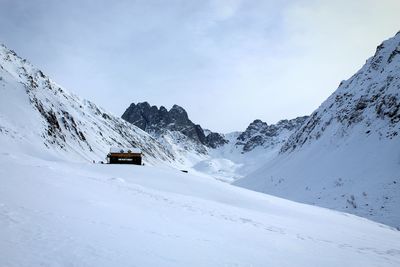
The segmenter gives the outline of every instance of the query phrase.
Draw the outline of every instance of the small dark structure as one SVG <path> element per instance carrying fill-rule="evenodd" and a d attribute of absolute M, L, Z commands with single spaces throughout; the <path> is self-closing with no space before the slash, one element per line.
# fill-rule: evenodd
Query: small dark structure
<path fill-rule="evenodd" d="M 111 147 L 110 152 L 107 156 L 107 160 L 109 164 L 129 164 L 142 165 L 142 153 L 140 149 L 134 148 L 112 148 Z"/>

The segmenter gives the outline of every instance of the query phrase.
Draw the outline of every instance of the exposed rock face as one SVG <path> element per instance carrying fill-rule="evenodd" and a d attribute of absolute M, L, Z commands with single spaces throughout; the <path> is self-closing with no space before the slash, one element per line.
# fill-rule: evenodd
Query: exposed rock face
<path fill-rule="evenodd" d="M 282 145 L 292 133 L 299 129 L 308 117 L 304 116 L 305 117 L 300 117 L 290 120 L 280 120 L 277 124 L 269 125 L 267 123 L 260 120 L 256 120 L 251 123 L 244 132 L 241 133 L 237 139 L 236 145 L 243 146 L 243 152 L 247 152 L 252 150 L 257 147 L 262 146 L 265 148 L 272 148 L 278 145 Z"/>
<path fill-rule="evenodd" d="M 139 104 L 132 103 L 122 116 L 122 118 L 158 138 L 159 137 L 167 134 L 167 131 L 172 131 L 179 132 L 193 141 L 197 143 L 213 149 L 220 147 L 228 143 L 228 140 L 221 134 L 202 129 L 200 125 L 195 124 L 190 120 L 186 111 L 181 107 L 175 104 L 169 111 L 164 107 L 151 106 L 148 102 L 138 103 Z M 242 152 L 248 152 L 257 147 L 272 148 L 283 145 L 290 135 L 296 131 L 305 121 L 309 117 L 305 116 L 289 120 L 282 120 L 275 124 L 270 125 L 260 120 L 256 120 L 249 125 L 245 131 L 240 134 L 236 141 L 235 145 L 242 148 Z"/>
<path fill-rule="evenodd" d="M 382 138 L 389 138 L 391 139 L 400 134 L 400 32 L 392 38 L 379 45 L 374 56 L 367 60 L 366 64 L 354 75 L 349 80 L 341 82 L 338 89 L 315 111 L 311 115 L 304 125 L 288 141 L 282 148 L 282 152 L 292 151 L 306 144 L 311 143 L 318 139 L 329 130 L 332 139 L 349 135 L 353 130 L 356 127 L 362 130 L 364 135 L 378 134 Z"/>
<path fill-rule="evenodd" d="M 229 142 L 221 135 L 222 134 L 212 132 L 208 134 L 205 139 L 205 143 L 208 144 L 206 145 L 214 149 L 224 145 L 225 144 Z"/>
<path fill-rule="evenodd" d="M 175 155 L 168 150 L 148 134 L 131 124 L 107 112 L 89 101 L 81 99 L 58 85 L 41 71 L 4 46 L 0 45 L 0 138 L 8 138 L 39 147 L 44 146 L 50 152 L 56 151 L 57 155 L 88 160 L 103 160 L 111 146 L 124 147 L 137 147 L 143 151 L 145 162 L 153 164 L 170 163 L 175 161 Z"/>
<path fill-rule="evenodd" d="M 164 107 L 151 106 L 146 102 L 136 104 L 132 103 L 122 116 L 123 119 L 135 125 L 145 131 L 152 134 L 158 135 L 162 135 L 166 130 L 179 132 L 186 136 L 191 140 L 211 148 L 215 148 L 226 143 L 228 143 L 221 134 L 211 132 L 206 136 L 201 126 L 193 123 L 189 118 L 187 112 L 181 107 L 175 104 L 169 111 Z"/>

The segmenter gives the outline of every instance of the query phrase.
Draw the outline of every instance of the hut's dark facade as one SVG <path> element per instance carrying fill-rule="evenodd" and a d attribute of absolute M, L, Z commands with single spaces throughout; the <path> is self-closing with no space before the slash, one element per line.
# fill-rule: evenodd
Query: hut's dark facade
<path fill-rule="evenodd" d="M 132 148 L 112 148 L 111 147 L 110 152 L 107 156 L 107 160 L 109 164 L 129 164 L 142 165 L 142 153 L 140 149 Z"/>

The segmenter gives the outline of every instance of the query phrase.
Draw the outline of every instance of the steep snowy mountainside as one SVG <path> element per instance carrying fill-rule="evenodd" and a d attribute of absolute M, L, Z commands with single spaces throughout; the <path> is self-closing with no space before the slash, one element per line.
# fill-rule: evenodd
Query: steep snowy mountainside
<path fill-rule="evenodd" d="M 230 183 L 243 177 L 265 164 L 265 163 L 278 154 L 280 146 L 272 146 L 264 148 L 263 146 L 256 147 L 250 151 L 246 152 L 243 151 L 243 146 L 235 144 L 239 140 L 237 139 L 243 132 L 233 132 L 235 133 L 224 134 L 224 138 L 228 141 L 228 143 L 215 149 L 210 149 L 208 152 L 208 157 L 203 160 L 196 163 L 193 167 L 197 171 L 208 174 L 222 181 L 228 182 Z"/>
<path fill-rule="evenodd" d="M 308 120 L 299 131 L 289 139 L 282 149 L 283 152 L 290 151 L 312 142 L 316 140 L 323 135 L 325 131 L 332 131 L 328 134 L 334 139 L 340 139 L 358 131 L 364 135 L 378 135 L 381 139 L 390 138 L 388 139 L 396 138 L 400 133 L 400 32 L 392 38 L 379 45 L 374 56 L 367 60 L 366 64 L 353 76 L 348 80 L 342 82 L 337 90 L 315 111 L 312 114 Z"/>
<path fill-rule="evenodd" d="M 174 170 L 145 166 L 110 165 L 78 163 L 39 159 L 12 151 L 11 153 L 0 153 L 0 266 L 18 267 L 55 266 L 251 266 L 349 266 L 400 266 L 400 232 L 389 227 L 351 215 L 289 201 L 232 186 L 212 179 Z"/>
<path fill-rule="evenodd" d="M 14 52 L 1 45 L 0 50 L 0 135 L 1 143 L 8 147 L 17 146 L 31 151 L 40 150 L 45 147 L 56 156 L 79 160 L 104 160 L 110 146 L 137 147 L 143 149 L 145 162 L 154 164 L 163 162 L 174 163 L 174 154 L 167 150 L 149 135 L 140 129 L 109 113 L 98 107 L 90 101 L 82 100 L 55 83 L 41 71 L 20 57 Z"/>
<path fill-rule="evenodd" d="M 280 154 L 277 158 L 267 163 L 258 170 L 239 181 L 235 184 L 248 188 L 306 203 L 318 205 L 352 213 L 400 228 L 400 156 L 400 32 L 392 38 L 379 45 L 376 52 L 356 74 L 346 81 L 342 82 L 337 90 L 308 118 L 300 129 L 292 135 L 282 147 Z"/>
<path fill-rule="evenodd" d="M 263 146 L 265 148 L 274 147 L 282 144 L 287 140 L 289 136 L 302 126 L 303 122 L 309 117 L 304 116 L 289 120 L 281 120 L 276 124 L 268 125 L 267 123 L 260 120 L 255 120 L 249 125 L 245 131 L 238 136 L 237 140 L 236 145 L 243 146 L 243 151 L 248 152 L 255 148 L 259 146 Z"/>

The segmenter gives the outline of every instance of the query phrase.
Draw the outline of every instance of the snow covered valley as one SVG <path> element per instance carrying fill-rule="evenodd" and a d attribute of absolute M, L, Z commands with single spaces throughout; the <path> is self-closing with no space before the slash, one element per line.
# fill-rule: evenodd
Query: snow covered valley
<path fill-rule="evenodd" d="M 106 111 L 90 101 L 81 99 L 60 86 L 38 69 L 4 46 L 0 47 L 0 266 L 343 266 L 400 266 L 400 175 L 400 33 L 379 46 L 376 53 L 359 72 L 339 86 L 338 90 L 310 115 L 268 125 L 260 120 L 254 120 L 245 131 L 227 134 L 211 132 L 190 121 L 185 110 L 175 104 L 171 109 L 152 107 L 147 103 L 132 104 L 127 121 Z M 111 147 L 133 147 L 141 149 L 145 166 L 123 166 L 91 163 L 103 160 Z"/>
<path fill-rule="evenodd" d="M 260 120 L 255 120 L 242 132 L 227 134 L 213 133 L 190 121 L 184 108 L 175 105 L 169 112 L 163 107 L 150 106 L 147 102 L 130 105 L 122 117 L 160 140 L 167 139 L 172 143 L 185 148 L 180 150 L 179 155 L 203 154 L 203 158 L 198 159 L 192 163 L 186 162 L 192 169 L 245 188 L 308 204 L 316 205 L 350 213 L 392 226 L 400 230 L 400 32 L 378 45 L 374 55 L 367 60 L 363 67 L 347 80 L 340 82 L 339 87 L 309 116 L 300 117 L 290 120 L 282 120 L 275 124 L 270 125 Z M 177 143 L 171 136 L 171 131 L 183 133 L 187 139 L 179 139 Z M 162 129 L 158 134 L 154 135 L 154 129 Z"/>
<path fill-rule="evenodd" d="M 213 179 L 180 172 L 174 169 L 145 166 L 110 165 L 69 162 L 55 158 L 42 159 L 21 153 L 11 153 L 1 152 L 0 157 L 0 266 L 343 266 L 400 266 L 400 232 L 390 227 L 348 214 L 308 205 L 297 203 L 233 186 Z"/>

